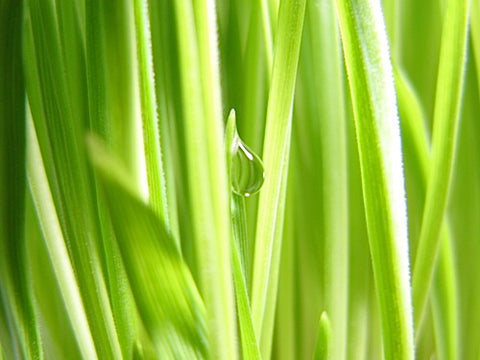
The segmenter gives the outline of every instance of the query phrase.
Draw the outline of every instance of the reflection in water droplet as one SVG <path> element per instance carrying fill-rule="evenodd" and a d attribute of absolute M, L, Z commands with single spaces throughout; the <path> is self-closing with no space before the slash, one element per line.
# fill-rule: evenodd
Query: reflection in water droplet
<path fill-rule="evenodd" d="M 258 192 L 263 184 L 265 176 L 263 164 L 260 158 L 244 144 L 236 132 L 232 144 L 231 175 L 233 192 L 243 196 L 248 197 Z"/>

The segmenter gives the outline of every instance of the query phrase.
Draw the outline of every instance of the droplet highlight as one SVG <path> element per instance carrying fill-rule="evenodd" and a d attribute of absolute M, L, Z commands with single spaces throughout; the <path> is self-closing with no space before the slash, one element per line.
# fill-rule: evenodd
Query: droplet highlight
<path fill-rule="evenodd" d="M 235 133 L 232 140 L 231 157 L 231 178 L 232 188 L 234 192 L 245 197 L 248 197 L 258 192 L 264 183 L 265 175 L 263 164 L 258 155 L 257 155 L 245 145 L 238 135 L 235 128 Z"/>

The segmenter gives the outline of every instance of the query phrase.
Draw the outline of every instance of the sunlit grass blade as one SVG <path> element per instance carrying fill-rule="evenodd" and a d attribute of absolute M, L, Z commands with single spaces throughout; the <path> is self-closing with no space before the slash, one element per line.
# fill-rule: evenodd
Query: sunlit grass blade
<path fill-rule="evenodd" d="M 340 360 L 345 358 L 347 339 L 346 335 L 348 300 L 348 226 L 346 136 L 343 91 L 343 68 L 340 39 L 334 1 L 309 1 L 307 11 L 305 30 L 309 35 L 304 37 L 307 41 L 304 46 L 311 48 L 305 55 L 310 63 L 307 73 L 311 81 L 305 80 L 304 85 L 310 85 L 303 93 L 309 100 L 311 124 L 304 133 L 305 138 L 310 134 L 312 143 L 320 142 L 319 151 L 313 153 L 321 156 L 322 187 L 321 191 L 322 207 L 323 275 L 324 293 L 323 298 L 325 311 L 329 314 L 332 332 L 332 345 L 329 352 L 330 358 Z M 318 132 L 315 138 L 315 128 Z"/>
<path fill-rule="evenodd" d="M 329 318 L 327 313 L 323 312 L 320 318 L 317 339 L 316 347 L 315 349 L 314 360 L 324 360 L 329 359 L 331 355 L 330 350 L 331 352 L 332 340 L 332 326 Z"/>
<path fill-rule="evenodd" d="M 236 359 L 238 355 L 236 340 L 236 324 L 233 285 L 231 279 L 231 229 L 229 195 L 230 187 L 227 181 L 227 171 L 225 151 L 221 96 L 216 41 L 215 7 L 213 1 L 195 1 L 194 7 L 188 0 L 180 0 L 175 2 L 182 95 L 182 105 L 185 136 L 187 165 L 190 202 L 194 233 L 194 243 L 197 265 L 197 271 L 200 281 L 199 287 L 207 308 L 212 356 L 219 359 Z"/>
<path fill-rule="evenodd" d="M 362 182 L 371 255 L 373 264 L 377 296 L 381 312 L 384 353 L 386 359 L 413 359 L 414 353 L 413 346 L 412 312 L 410 295 L 406 209 L 403 177 L 401 147 L 392 70 L 388 50 L 388 45 L 379 1 L 336 0 L 337 7 L 354 111 L 358 145 L 362 175 Z"/>
<path fill-rule="evenodd" d="M 260 353 L 252 321 L 250 304 L 246 279 L 248 278 L 250 266 L 250 255 L 248 239 L 245 203 L 243 196 L 236 194 L 232 192 L 231 199 L 232 233 L 233 232 L 232 254 L 233 276 L 237 309 L 237 316 L 238 320 L 242 353 L 242 358 L 249 359 L 260 359 Z M 236 118 L 235 111 L 231 109 L 226 126 L 225 145 L 229 179 L 232 177 L 231 167 L 233 154 L 233 143 L 238 141 L 238 135 L 236 127 Z"/>
<path fill-rule="evenodd" d="M 457 294 L 455 281 L 452 243 L 450 232 L 447 228 L 447 219 L 445 219 L 442 226 L 442 241 L 441 256 L 442 260 L 438 265 L 434 291 L 432 295 L 432 302 L 437 341 L 437 352 L 440 359 L 455 359 L 458 345 L 457 322 Z M 411 175 L 416 178 L 415 185 L 420 201 L 424 202 L 430 164 L 429 143 L 421 106 L 415 93 L 404 72 L 396 68 L 396 84 L 404 147 L 410 151 L 406 153 L 406 166 L 412 168 Z M 416 210 L 414 206 L 410 206 L 411 219 L 421 215 L 423 206 Z M 420 324 L 416 324 L 415 340 L 417 344 L 422 332 Z M 419 231 L 412 234 L 411 245 L 417 246 Z"/>
<path fill-rule="evenodd" d="M 473 52 L 476 63 L 477 74 L 480 73 L 480 21 L 478 20 L 480 17 L 480 2 L 478 1 L 472 0 L 471 6 L 470 17 L 470 29 L 473 46 Z M 480 92 L 480 77 L 477 76 L 478 88 Z"/>
<path fill-rule="evenodd" d="M 413 297 L 415 326 L 418 328 L 425 310 L 434 270 L 436 258 L 440 242 L 440 231 L 447 203 L 453 166 L 459 117 L 460 102 L 462 94 L 463 79 L 465 64 L 468 12 L 469 0 L 451 0 L 447 2 L 442 38 L 435 103 L 432 145 L 432 163 L 430 167 L 425 204 L 417 253 L 413 270 Z"/>
<path fill-rule="evenodd" d="M 148 189 L 150 201 L 153 207 L 164 221 L 168 230 L 169 224 L 168 209 L 166 191 L 166 184 L 160 145 L 160 135 L 158 122 L 157 103 L 154 79 L 150 26 L 147 0 L 134 0 L 134 12 L 137 49 L 142 116 L 143 122 L 143 136 L 147 173 Z"/>
<path fill-rule="evenodd" d="M 158 357 L 194 359 L 199 358 L 208 358 L 208 348 L 204 306 L 189 270 L 178 251 L 177 244 L 167 231 L 158 214 L 142 202 L 138 196 L 138 191 L 131 186 L 131 181 L 117 160 L 110 155 L 96 137 L 90 136 L 88 140 L 90 156 L 96 170 L 102 181 L 103 187 L 115 232 L 140 315 L 156 350 Z"/>
<path fill-rule="evenodd" d="M 269 358 L 273 329 L 273 313 L 271 318 L 267 317 L 267 312 L 274 312 L 276 302 L 283 222 L 290 141 L 293 98 L 303 26 L 305 7 L 305 0 L 283 0 L 280 5 L 278 27 L 278 33 L 276 39 L 275 56 L 268 105 L 263 155 L 266 178 L 260 196 L 257 223 L 253 273 L 252 294 L 252 314 L 257 337 L 260 341 L 261 354 L 265 358 Z"/>
<path fill-rule="evenodd" d="M 22 38 L 24 1 L 13 1 L 0 2 L 0 144 L 0 302 L 6 317 L 1 319 L 3 327 L 9 328 L 10 341 L 4 343 L 5 337 L 0 340 L 10 356 L 33 359 L 43 359 L 43 353 L 32 289 L 30 270 L 27 260 L 27 240 L 24 235 L 26 179 L 25 159 L 26 135 L 26 101 L 22 63 Z"/>

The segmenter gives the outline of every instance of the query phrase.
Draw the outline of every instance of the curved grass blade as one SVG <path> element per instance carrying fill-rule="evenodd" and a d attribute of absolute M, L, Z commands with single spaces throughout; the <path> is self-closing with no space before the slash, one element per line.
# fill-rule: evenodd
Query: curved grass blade
<path fill-rule="evenodd" d="M 197 359 L 208 358 L 208 348 L 206 334 L 205 309 L 192 277 L 178 250 L 176 243 L 166 229 L 157 213 L 139 200 L 138 191 L 132 187 L 128 176 L 117 160 L 110 155 L 97 138 L 90 136 L 88 142 L 90 158 L 101 181 L 115 232 L 140 315 L 157 352 L 159 358 L 172 358 Z"/>
<path fill-rule="evenodd" d="M 336 1 L 355 117 L 356 129 L 362 176 L 362 182 L 370 247 L 377 293 L 381 314 L 385 359 L 414 359 L 413 344 L 412 313 L 410 295 L 408 253 L 407 225 L 400 138 L 391 65 L 389 58 L 387 40 L 379 1 L 339 0 Z"/>
<path fill-rule="evenodd" d="M 440 231 L 447 204 L 453 166 L 459 118 L 460 103 L 462 92 L 466 53 L 467 25 L 469 0 L 448 0 L 446 6 L 445 19 L 442 37 L 435 104 L 432 144 L 432 164 L 430 168 L 419 243 L 413 271 L 412 281 L 415 324 L 417 328 L 421 322 L 426 306 L 433 276 L 436 258 L 440 242 Z"/>

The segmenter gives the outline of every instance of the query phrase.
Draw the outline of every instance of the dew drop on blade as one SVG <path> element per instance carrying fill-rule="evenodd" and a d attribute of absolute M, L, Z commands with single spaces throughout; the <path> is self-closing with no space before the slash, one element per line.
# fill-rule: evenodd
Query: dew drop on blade
<path fill-rule="evenodd" d="M 236 132 L 235 134 L 232 145 L 231 171 L 232 187 L 234 192 L 243 196 L 248 197 L 258 192 L 263 184 L 265 176 L 263 164 L 260 158 L 244 144 Z"/>

